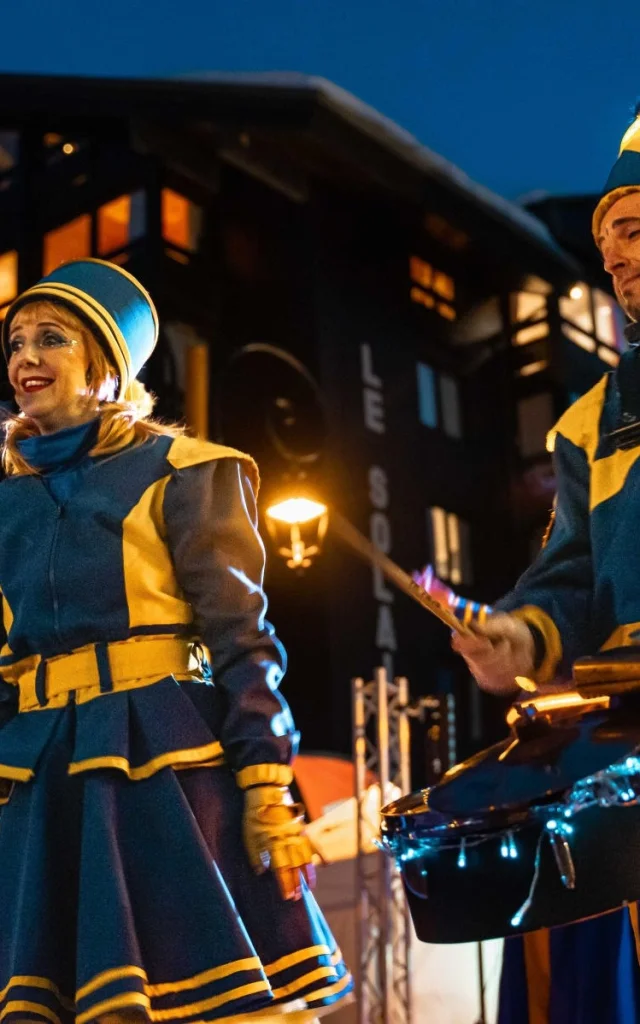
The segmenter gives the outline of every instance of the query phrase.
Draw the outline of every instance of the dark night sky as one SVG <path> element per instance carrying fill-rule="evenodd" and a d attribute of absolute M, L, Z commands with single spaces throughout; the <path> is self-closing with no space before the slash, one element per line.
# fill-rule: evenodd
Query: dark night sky
<path fill-rule="evenodd" d="M 640 5 L 637 0 L 374 0 L 94 0 L 21 0 L 3 5 L 2 71 L 132 76 L 160 76 L 207 70 L 245 71 L 288 70 L 324 76 L 352 92 L 414 133 L 423 143 L 453 161 L 474 178 L 510 198 L 538 189 L 562 194 L 599 191 L 640 90 Z"/>

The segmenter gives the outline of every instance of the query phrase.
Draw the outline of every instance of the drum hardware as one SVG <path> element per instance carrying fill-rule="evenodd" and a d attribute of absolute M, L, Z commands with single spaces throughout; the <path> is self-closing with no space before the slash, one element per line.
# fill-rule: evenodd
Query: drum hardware
<path fill-rule="evenodd" d="M 398 860 L 418 937 L 427 942 L 477 941 L 575 921 L 640 898 L 640 878 L 636 868 L 640 847 L 640 666 L 635 661 L 635 686 L 628 665 L 623 668 L 629 678 L 616 680 L 608 670 L 609 657 L 598 656 L 606 678 L 599 682 L 591 665 L 579 669 L 580 690 L 536 696 L 512 706 L 506 717 L 512 733 L 508 739 L 452 768 L 437 785 L 384 807 L 380 847 Z"/>

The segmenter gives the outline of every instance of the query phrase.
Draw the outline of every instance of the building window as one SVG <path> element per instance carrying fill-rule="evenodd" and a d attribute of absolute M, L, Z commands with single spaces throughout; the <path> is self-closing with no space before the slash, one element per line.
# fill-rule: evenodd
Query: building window
<path fill-rule="evenodd" d="M 528 291 L 524 290 L 511 295 L 510 300 L 512 327 L 511 344 L 521 350 L 514 359 L 514 372 L 517 377 L 531 376 L 547 368 L 549 362 L 547 344 L 544 340 L 549 336 L 548 308 L 546 295 L 540 291 Z M 540 288 L 547 286 L 540 280 Z"/>
<path fill-rule="evenodd" d="M 586 334 L 567 323 L 563 323 L 561 328 L 564 335 L 575 344 L 580 347 L 589 352 L 595 352 L 596 348 L 596 340 L 590 335 Z"/>
<path fill-rule="evenodd" d="M 417 256 L 413 255 L 409 258 L 411 283 L 410 294 L 411 301 L 433 310 L 447 320 L 454 320 L 456 316 L 455 307 L 455 284 L 453 278 L 433 266 Z"/>
<path fill-rule="evenodd" d="M 543 454 L 547 449 L 546 443 L 548 431 L 553 427 L 555 419 L 553 401 L 551 394 L 544 392 L 522 398 L 518 404 L 518 438 L 520 452 L 523 458 L 527 458 Z"/>
<path fill-rule="evenodd" d="M 441 427 L 445 434 L 454 438 L 462 438 L 462 430 L 458 384 L 455 379 L 445 374 L 437 374 L 427 364 L 417 363 L 418 410 L 420 422 L 431 429 Z"/>
<path fill-rule="evenodd" d="M 430 213 L 426 213 L 424 220 L 424 226 L 426 230 L 430 235 L 451 248 L 457 251 L 461 251 L 467 248 L 470 240 L 468 235 L 462 230 L 451 225 L 445 218 L 438 214 Z"/>
<path fill-rule="evenodd" d="M 620 360 L 620 355 L 616 350 L 600 345 L 597 352 L 599 358 L 610 366 L 615 367 L 617 366 Z"/>
<path fill-rule="evenodd" d="M 18 288 L 18 256 L 17 251 L 13 250 L 0 255 L 0 306 L 5 306 L 9 303 L 16 297 Z"/>
<path fill-rule="evenodd" d="M 560 313 L 563 319 L 583 331 L 590 333 L 594 332 L 590 290 L 586 284 L 580 283 L 572 287 L 568 296 L 560 296 L 559 301 Z"/>
<path fill-rule="evenodd" d="M 123 195 L 101 206 L 98 211 L 97 218 L 97 247 L 99 255 L 105 256 L 123 249 L 144 235 L 145 231 L 145 194 L 142 190 L 131 194 Z"/>
<path fill-rule="evenodd" d="M 202 226 L 202 209 L 186 197 L 171 189 L 165 187 L 162 191 L 162 232 L 164 240 L 171 245 L 184 252 L 193 253 L 198 250 Z"/>
<path fill-rule="evenodd" d="M 432 507 L 428 513 L 428 521 L 433 565 L 437 576 L 455 585 L 472 583 L 469 528 L 467 523 L 462 520 L 455 514 L 447 511 L 440 507 Z"/>
<path fill-rule="evenodd" d="M 515 372 L 518 377 L 528 377 L 536 374 L 548 368 L 550 362 L 546 359 L 538 359 L 540 360 L 535 360 L 522 366 Z"/>
<path fill-rule="evenodd" d="M 549 334 L 549 323 L 545 320 L 513 332 L 512 341 L 513 345 L 526 345 L 534 341 L 547 337 Z"/>
<path fill-rule="evenodd" d="M 44 236 L 43 255 L 43 274 L 48 274 L 63 263 L 73 259 L 91 256 L 91 219 L 89 215 L 85 214 L 64 225 L 49 232 Z"/>
<path fill-rule="evenodd" d="M 594 311 L 595 331 L 597 339 L 619 352 L 624 351 L 626 344 L 624 336 L 624 317 L 620 308 L 613 297 L 598 289 L 592 291 Z"/>
<path fill-rule="evenodd" d="M 539 320 L 547 316 L 547 304 L 545 295 L 525 291 L 514 294 L 513 299 L 513 311 L 512 318 L 515 323 L 521 323 L 535 320 Z"/>

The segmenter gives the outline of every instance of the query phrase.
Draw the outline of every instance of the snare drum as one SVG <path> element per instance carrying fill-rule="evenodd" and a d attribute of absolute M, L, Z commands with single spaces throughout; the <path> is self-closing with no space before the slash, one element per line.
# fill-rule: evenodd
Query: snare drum
<path fill-rule="evenodd" d="M 510 737 L 449 771 L 438 785 L 396 801 L 383 809 L 381 846 L 397 859 L 417 935 L 423 942 L 444 943 L 479 941 L 572 922 L 640 899 L 640 755 L 640 665 L 634 683 L 612 688 L 609 694 L 590 668 L 581 679 L 581 690 L 527 700 L 509 710 Z"/>

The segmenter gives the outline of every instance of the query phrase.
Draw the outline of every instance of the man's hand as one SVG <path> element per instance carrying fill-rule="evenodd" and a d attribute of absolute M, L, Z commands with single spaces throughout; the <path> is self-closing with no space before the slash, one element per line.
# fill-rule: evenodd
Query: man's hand
<path fill-rule="evenodd" d="M 525 622 L 511 614 L 493 613 L 483 625 L 473 624 L 473 635 L 465 636 L 454 632 L 452 636 L 452 648 L 462 655 L 481 689 L 496 695 L 510 696 L 518 691 L 515 676 L 533 677 L 534 669 L 535 648 L 532 634 Z"/>

